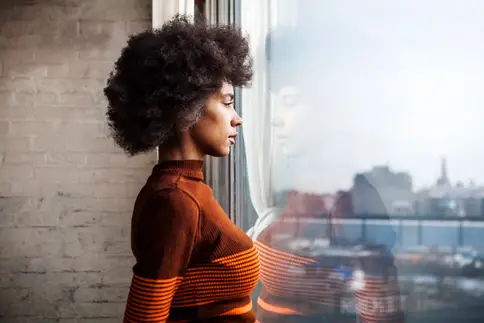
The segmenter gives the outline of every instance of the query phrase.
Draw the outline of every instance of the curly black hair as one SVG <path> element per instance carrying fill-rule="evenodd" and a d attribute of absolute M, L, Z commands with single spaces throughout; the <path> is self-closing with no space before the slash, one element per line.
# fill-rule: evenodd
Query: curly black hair
<path fill-rule="evenodd" d="M 107 118 L 112 138 L 127 154 L 132 156 L 143 152 L 148 152 L 170 141 L 178 130 L 186 129 L 195 123 L 203 114 L 203 108 L 209 96 L 220 89 L 225 81 L 236 87 L 246 86 L 252 79 L 252 62 L 247 39 L 243 37 L 240 28 L 228 25 L 209 25 L 203 21 L 192 22 L 187 15 L 177 15 L 158 29 L 145 31 L 130 37 L 108 79 L 104 92 L 108 102 Z"/>

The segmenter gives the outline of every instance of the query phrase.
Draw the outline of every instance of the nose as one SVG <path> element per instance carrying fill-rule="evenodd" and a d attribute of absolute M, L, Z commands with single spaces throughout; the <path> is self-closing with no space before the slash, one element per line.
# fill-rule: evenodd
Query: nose
<path fill-rule="evenodd" d="M 231 126 L 234 127 L 241 126 L 243 123 L 243 121 L 241 117 L 236 113 L 235 112 L 235 117 L 233 118 L 231 122 Z"/>

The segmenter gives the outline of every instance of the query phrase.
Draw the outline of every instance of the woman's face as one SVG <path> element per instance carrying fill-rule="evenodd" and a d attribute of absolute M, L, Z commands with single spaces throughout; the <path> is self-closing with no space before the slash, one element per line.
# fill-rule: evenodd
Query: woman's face
<path fill-rule="evenodd" d="M 312 125 L 309 119 L 310 108 L 308 100 L 304 99 L 297 87 L 292 87 L 286 86 L 276 93 L 276 101 L 274 117 L 272 121 L 276 143 L 281 147 L 283 153 L 290 157 L 302 154 L 304 149 L 308 144 L 308 139 L 310 139 L 310 134 Z"/>
<path fill-rule="evenodd" d="M 204 155 L 209 155 L 217 157 L 227 156 L 230 152 L 230 146 L 234 144 L 237 133 L 236 128 L 242 124 L 242 120 L 234 108 L 234 90 L 232 85 L 225 82 L 220 91 L 209 97 L 202 117 L 190 130 L 190 135 L 198 150 Z"/>

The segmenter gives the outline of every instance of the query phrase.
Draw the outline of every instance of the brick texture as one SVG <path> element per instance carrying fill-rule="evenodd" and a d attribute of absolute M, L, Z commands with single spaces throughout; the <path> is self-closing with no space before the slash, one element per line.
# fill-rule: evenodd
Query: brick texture
<path fill-rule="evenodd" d="M 105 118 L 106 105 L 102 93 L 105 80 L 129 34 L 151 27 L 151 0 L 2 0 L 0 4 L 0 322 L 15 323 L 19 322 L 103 323 L 120 322 L 125 305 L 133 261 L 129 245 L 130 237 L 130 217 L 135 197 L 155 162 L 155 153 L 128 159 L 107 137 Z"/>

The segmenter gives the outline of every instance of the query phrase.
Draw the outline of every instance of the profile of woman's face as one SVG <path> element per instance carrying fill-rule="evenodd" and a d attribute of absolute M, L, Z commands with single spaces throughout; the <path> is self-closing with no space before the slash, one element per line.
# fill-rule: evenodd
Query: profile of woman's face
<path fill-rule="evenodd" d="M 204 155 L 219 157 L 227 156 L 230 152 L 230 148 L 235 142 L 237 135 L 237 127 L 242 124 L 242 120 L 234 108 L 234 90 L 232 84 L 224 83 L 221 89 L 210 96 L 206 104 L 202 118 L 196 122 L 190 130 L 190 135 L 198 150 Z"/>
<path fill-rule="evenodd" d="M 272 122 L 276 144 L 286 156 L 292 157 L 302 155 L 312 145 L 317 138 L 310 138 L 314 132 L 314 122 L 311 121 L 311 117 L 314 117 L 313 108 L 309 99 L 302 94 L 298 87 L 294 86 L 285 86 L 275 93 L 275 107 L 274 115 Z"/>

